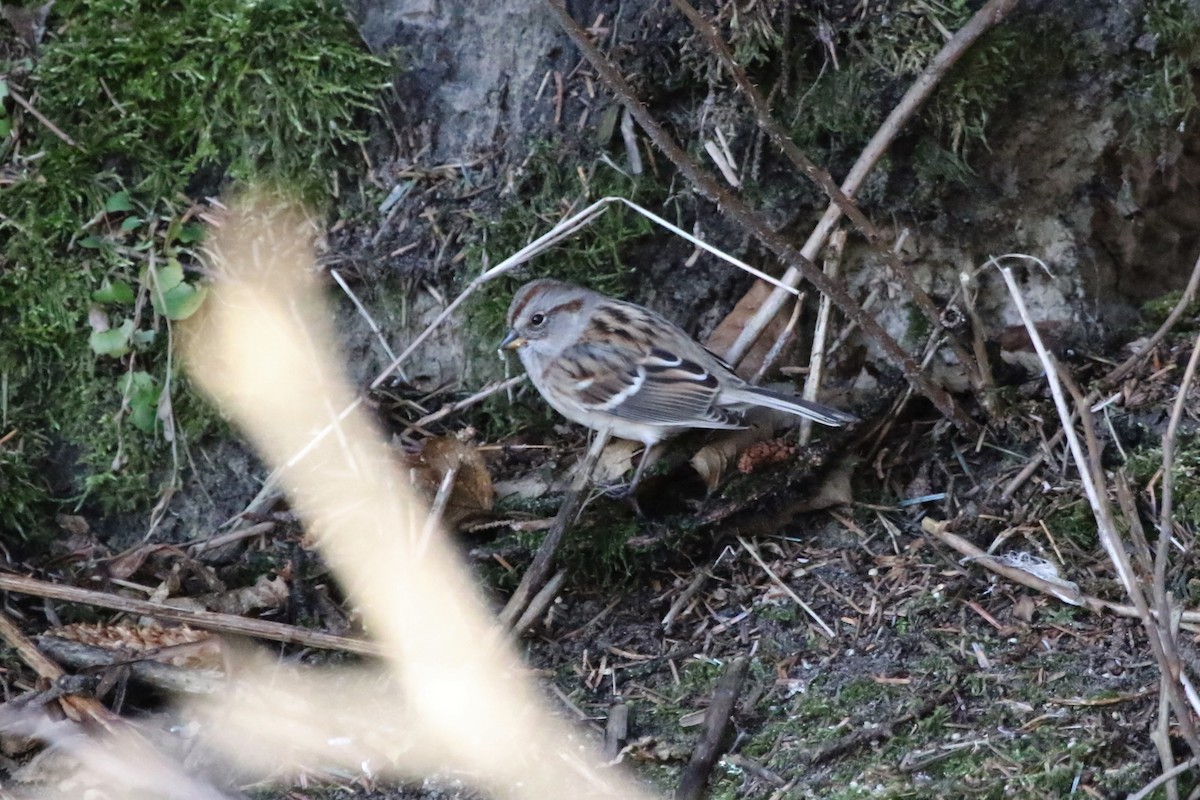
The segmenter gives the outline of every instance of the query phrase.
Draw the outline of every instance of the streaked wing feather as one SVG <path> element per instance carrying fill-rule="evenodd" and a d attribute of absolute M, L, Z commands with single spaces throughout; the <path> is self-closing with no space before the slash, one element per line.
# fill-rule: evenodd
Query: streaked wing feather
<path fill-rule="evenodd" d="M 564 353 L 554 368 L 563 370 L 576 388 L 580 403 L 596 411 L 606 413 L 632 422 L 669 427 L 740 428 L 740 414 L 714 406 L 720 387 L 718 379 L 698 364 L 657 348 L 642 356 L 607 343 L 579 344 Z"/>

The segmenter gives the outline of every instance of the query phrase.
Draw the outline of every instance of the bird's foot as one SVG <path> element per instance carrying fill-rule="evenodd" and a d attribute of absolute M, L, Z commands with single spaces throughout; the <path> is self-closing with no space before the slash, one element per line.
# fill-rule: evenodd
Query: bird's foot
<path fill-rule="evenodd" d="M 634 512 L 639 519 L 646 519 L 646 515 L 642 510 L 637 500 L 636 491 L 637 487 L 635 483 L 625 483 L 623 484 L 617 484 L 605 487 L 603 491 L 604 496 L 617 500 L 625 500 L 630 504 Z"/>

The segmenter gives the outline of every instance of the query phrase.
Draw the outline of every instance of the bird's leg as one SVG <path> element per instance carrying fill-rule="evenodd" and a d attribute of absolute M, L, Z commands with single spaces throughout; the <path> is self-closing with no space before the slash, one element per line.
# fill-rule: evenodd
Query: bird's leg
<path fill-rule="evenodd" d="M 628 499 L 639 519 L 645 517 L 636 499 L 636 490 L 643 475 L 652 460 L 652 452 L 656 444 L 645 445 L 640 459 L 634 473 L 632 480 L 628 483 L 610 486 L 603 492 L 608 496 L 618 499 Z"/>
<path fill-rule="evenodd" d="M 654 448 L 654 444 L 645 444 L 642 455 L 627 490 L 627 496 L 631 504 L 636 515 L 640 519 L 645 519 L 645 515 L 638 502 L 636 492 L 637 488 L 646 468 L 651 460 L 651 455 Z"/>
<path fill-rule="evenodd" d="M 645 443 L 643 452 L 628 489 L 629 494 L 633 496 L 644 472 L 649 463 L 651 454 L 655 445 Z"/>

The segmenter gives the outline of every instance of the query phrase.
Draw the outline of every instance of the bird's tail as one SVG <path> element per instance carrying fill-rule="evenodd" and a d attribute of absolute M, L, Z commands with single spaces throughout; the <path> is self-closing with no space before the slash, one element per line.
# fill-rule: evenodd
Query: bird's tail
<path fill-rule="evenodd" d="M 723 398 L 734 402 L 774 409 L 799 416 L 824 425 L 838 427 L 858 422 L 859 418 L 851 414 L 792 396 L 753 386 L 746 386 L 739 389 L 725 392 Z"/>

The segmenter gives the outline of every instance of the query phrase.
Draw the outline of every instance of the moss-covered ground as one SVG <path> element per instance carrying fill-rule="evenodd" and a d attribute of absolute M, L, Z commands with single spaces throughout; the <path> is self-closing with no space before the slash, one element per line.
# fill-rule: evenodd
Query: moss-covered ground
<path fill-rule="evenodd" d="M 38 50 L 8 39 L 0 68 L 5 94 L 35 99 L 44 123 L 30 114 L 9 114 L 0 151 L 7 177 L 0 198 L 0 354 L 4 433 L 16 431 L 0 451 L 0 540 L 10 542 L 48 537 L 56 513 L 85 507 L 101 514 L 134 511 L 144 514 L 179 485 L 190 443 L 206 435 L 229 436 L 219 418 L 194 394 L 170 353 L 171 325 L 204 302 L 195 259 L 208 198 L 251 182 L 270 182 L 326 211 L 341 173 L 358 171 L 354 161 L 393 65 L 367 54 L 339 4 L 330 0 L 287 0 L 278 3 L 186 2 L 173 5 L 127 0 L 66 0 L 53 6 Z"/>

